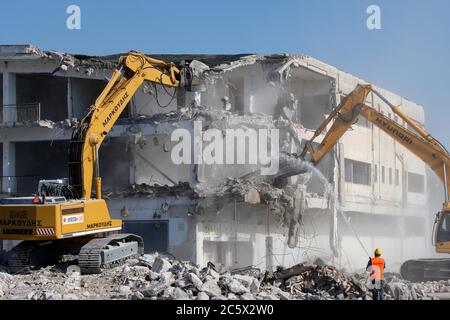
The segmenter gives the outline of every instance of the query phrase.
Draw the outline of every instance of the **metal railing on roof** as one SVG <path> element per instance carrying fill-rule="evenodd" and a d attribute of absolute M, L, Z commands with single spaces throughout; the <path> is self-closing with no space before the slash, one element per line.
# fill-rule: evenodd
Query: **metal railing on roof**
<path fill-rule="evenodd" d="M 34 103 L 9 104 L 0 106 L 1 110 L 0 115 L 0 124 L 23 122 L 23 123 L 30 122 L 35 122 L 41 120 L 41 104 L 38 102 Z"/>

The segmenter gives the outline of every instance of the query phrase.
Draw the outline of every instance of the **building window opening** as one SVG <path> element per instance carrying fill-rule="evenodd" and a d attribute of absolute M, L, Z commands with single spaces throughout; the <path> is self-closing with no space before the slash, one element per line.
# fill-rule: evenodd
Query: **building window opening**
<path fill-rule="evenodd" d="M 423 194 L 425 193 L 425 185 L 424 181 L 425 181 L 424 175 L 408 172 L 408 190 L 409 192 L 413 192 Z"/>
<path fill-rule="evenodd" d="M 345 159 L 345 180 L 350 183 L 362 185 L 370 185 L 371 168 L 370 164 L 362 162 L 351 160 L 349 159 Z"/>

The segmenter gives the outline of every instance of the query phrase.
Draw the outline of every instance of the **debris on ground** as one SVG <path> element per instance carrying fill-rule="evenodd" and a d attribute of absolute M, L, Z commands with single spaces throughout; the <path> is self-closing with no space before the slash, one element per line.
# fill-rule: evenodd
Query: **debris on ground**
<path fill-rule="evenodd" d="M 0 268 L 0 299 L 7 300 L 91 300 L 95 299 L 172 300 L 362 300 L 371 299 L 370 290 L 365 286 L 365 276 L 347 274 L 331 266 L 302 263 L 287 269 L 280 268 L 274 272 L 263 272 L 254 268 L 248 268 L 237 271 L 223 271 L 211 263 L 201 269 L 191 262 L 174 260 L 156 253 L 143 255 L 138 259 L 129 259 L 124 265 L 106 270 L 101 274 L 93 275 L 81 275 L 78 268 L 63 268 L 59 266 L 51 266 L 22 275 L 12 275 L 7 273 L 5 268 Z M 433 294 L 440 292 L 445 293 L 450 291 L 450 281 L 422 283 L 410 283 L 394 276 L 385 284 L 386 299 L 415 300 L 433 299 Z"/>

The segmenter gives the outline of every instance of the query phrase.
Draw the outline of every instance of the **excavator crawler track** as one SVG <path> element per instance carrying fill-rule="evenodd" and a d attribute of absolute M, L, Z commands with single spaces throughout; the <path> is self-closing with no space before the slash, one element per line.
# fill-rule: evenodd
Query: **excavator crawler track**
<path fill-rule="evenodd" d="M 51 241 L 23 241 L 12 249 L 8 255 L 8 271 L 12 274 L 22 274 L 27 273 L 34 269 L 58 263 L 62 257 L 68 254 L 77 256 L 81 274 L 92 274 L 101 273 L 103 269 L 108 269 L 124 263 L 127 259 L 136 257 L 143 254 L 143 239 L 139 236 L 131 234 L 115 234 L 99 238 L 81 238 L 77 241 L 67 242 L 63 240 Z"/>
<path fill-rule="evenodd" d="M 143 239 L 137 235 L 129 234 L 116 234 L 103 238 L 99 238 L 93 239 L 81 248 L 78 257 L 78 263 L 82 274 L 94 274 L 101 273 L 103 269 L 108 269 L 119 265 L 128 259 L 143 254 Z"/>
<path fill-rule="evenodd" d="M 446 280 L 450 279 L 450 259 L 422 259 L 420 260 L 409 260 L 402 264 L 400 272 L 403 278 L 412 282 L 418 282 L 433 281 Z"/>
<path fill-rule="evenodd" d="M 9 252 L 8 257 L 8 269 L 9 273 L 14 274 L 18 274 L 25 273 L 29 272 L 32 268 L 30 261 L 31 255 L 34 248 L 39 244 L 35 242 L 24 241 L 15 247 Z"/>

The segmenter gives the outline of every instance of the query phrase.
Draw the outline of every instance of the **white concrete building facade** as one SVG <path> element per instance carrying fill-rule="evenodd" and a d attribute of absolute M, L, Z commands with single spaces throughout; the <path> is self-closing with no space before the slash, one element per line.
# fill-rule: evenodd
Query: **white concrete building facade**
<path fill-rule="evenodd" d="M 367 256 L 352 231 L 337 211 L 335 202 L 317 176 L 290 176 L 281 187 L 273 182 L 254 182 L 245 184 L 243 177 L 258 168 L 253 165 L 239 165 L 173 164 L 171 150 L 177 142 L 171 141 L 171 133 L 180 127 L 194 133 L 194 120 L 201 120 L 204 128 L 276 128 L 280 129 L 280 147 L 288 153 L 300 153 L 301 145 L 334 107 L 363 80 L 307 56 L 167 56 L 156 56 L 166 61 L 198 59 L 210 67 L 202 79 L 202 86 L 195 92 L 176 91 L 146 84 L 137 93 L 101 148 L 101 170 L 111 214 L 124 220 L 124 230 L 144 235 L 146 249 L 170 253 L 180 259 L 190 259 L 204 266 L 209 260 L 233 268 L 252 266 L 263 269 L 272 269 L 278 265 L 288 266 L 306 260 L 321 259 L 347 269 L 358 270 L 365 267 Z M 119 56 L 99 57 L 76 56 L 55 52 L 44 52 L 33 46 L 19 46 L 0 46 L 1 100 L 3 104 L 0 128 L 0 141 L 2 145 L 2 191 L 5 195 L 34 193 L 39 179 L 67 178 L 68 145 L 73 127 L 102 90 Z M 407 259 L 428 256 L 432 218 L 427 208 L 426 165 L 374 126 L 360 119 L 318 167 L 333 187 L 354 229 L 367 250 L 382 247 L 393 271 L 397 271 L 401 262 Z M 421 106 L 384 89 L 376 89 L 421 125 L 425 124 L 425 114 Z M 375 96 L 370 96 L 367 103 L 401 123 L 383 102 Z"/>

